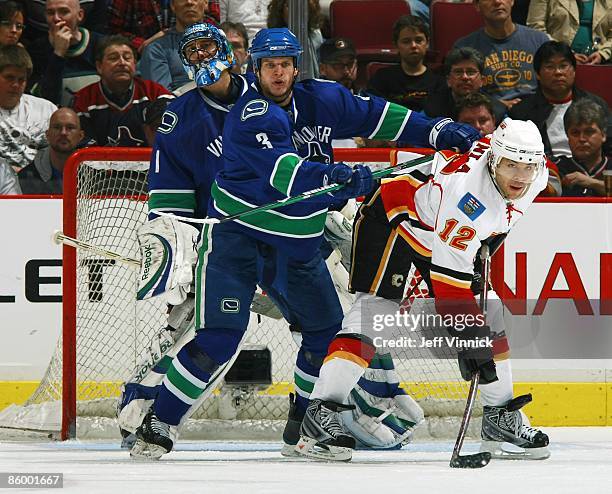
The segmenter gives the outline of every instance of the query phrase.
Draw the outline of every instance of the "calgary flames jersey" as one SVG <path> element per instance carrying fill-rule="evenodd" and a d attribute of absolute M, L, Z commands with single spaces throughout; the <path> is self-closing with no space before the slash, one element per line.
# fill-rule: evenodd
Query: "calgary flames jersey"
<path fill-rule="evenodd" d="M 487 165 L 487 151 L 490 146 L 488 138 L 484 138 L 474 144 L 468 153 L 460 154 L 448 151 L 442 151 L 435 154 L 433 161 L 382 181 L 380 191 L 387 219 L 405 241 L 420 255 L 431 260 L 430 276 L 436 299 L 474 299 L 470 288 L 473 276 L 473 263 L 482 241 L 496 235 L 508 233 L 525 212 L 535 198 L 547 185 L 548 173 L 546 166 L 531 185 L 524 196 L 512 202 L 504 199 L 491 178 Z M 400 151 L 397 156 L 399 162 L 407 160 Z"/>

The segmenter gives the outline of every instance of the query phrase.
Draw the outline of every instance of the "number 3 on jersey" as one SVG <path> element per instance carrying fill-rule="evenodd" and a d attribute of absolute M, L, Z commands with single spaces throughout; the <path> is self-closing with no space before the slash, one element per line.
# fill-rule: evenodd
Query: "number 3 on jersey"
<path fill-rule="evenodd" d="M 449 246 L 463 251 L 467 249 L 467 243 L 473 239 L 476 233 L 476 232 L 473 228 L 466 226 L 462 226 L 457 230 L 455 235 L 451 237 L 449 242 L 449 237 L 459 222 L 455 218 L 451 218 L 446 221 L 444 229 L 438 234 L 440 238 L 444 243 L 448 242 Z"/>
<path fill-rule="evenodd" d="M 268 149 L 272 149 L 273 147 L 269 140 L 269 139 L 266 133 L 259 133 L 255 136 L 257 140 L 257 141 L 263 145 L 261 146 Z"/>

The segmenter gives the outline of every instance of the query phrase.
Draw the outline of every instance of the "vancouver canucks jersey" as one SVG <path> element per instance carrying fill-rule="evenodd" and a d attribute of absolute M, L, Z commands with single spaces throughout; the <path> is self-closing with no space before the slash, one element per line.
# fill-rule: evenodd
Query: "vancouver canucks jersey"
<path fill-rule="evenodd" d="M 295 84 L 290 106 L 284 109 L 263 95 L 255 82 L 230 111 L 223 132 L 224 148 L 224 168 L 217 176 L 212 191 L 213 200 L 208 216 L 223 217 L 320 187 L 328 164 L 333 162 L 332 140 L 361 136 L 376 139 L 408 141 L 419 146 L 429 146 L 430 119 L 377 97 L 355 95 L 336 82 L 317 80 L 307 80 Z M 246 216 L 236 222 L 249 234 L 274 246 L 299 259 L 309 259 L 319 246 L 327 209 L 334 197 L 328 195 L 316 197 L 272 210 Z"/>
<path fill-rule="evenodd" d="M 197 88 L 186 93 L 172 102 L 163 115 L 161 124 L 157 130 L 149 172 L 149 220 L 156 217 L 155 210 L 172 213 L 177 215 L 202 218 L 206 217 L 211 188 L 215 175 L 222 167 L 222 132 L 225 120 L 232 105 L 223 104 L 209 97 Z M 248 87 L 245 77 L 237 76 L 243 94 Z"/>
<path fill-rule="evenodd" d="M 436 299 L 457 300 L 474 300 L 471 285 L 473 277 L 473 263 L 482 241 L 496 235 L 508 233 L 540 192 L 547 187 L 548 171 L 546 167 L 522 197 L 511 202 L 504 199 L 489 174 L 487 163 L 487 152 L 490 146 L 489 138 L 483 138 L 472 146 L 470 152 L 462 154 L 446 151 L 436 153 L 434 160 L 404 174 L 381 180 L 380 193 L 388 221 L 395 228 L 399 236 L 424 258 L 431 258 L 430 276 Z M 398 152 L 398 161 L 402 161 L 402 153 Z"/>

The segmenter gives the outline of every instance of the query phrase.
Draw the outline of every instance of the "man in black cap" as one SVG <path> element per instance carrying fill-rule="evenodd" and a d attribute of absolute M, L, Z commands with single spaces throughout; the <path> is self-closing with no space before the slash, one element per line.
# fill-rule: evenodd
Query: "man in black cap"
<path fill-rule="evenodd" d="M 356 52 L 353 43 L 349 38 L 339 37 L 324 41 L 320 48 L 320 62 L 319 69 L 321 78 L 338 82 L 347 88 L 353 90 L 353 84 L 357 77 L 357 67 Z"/>

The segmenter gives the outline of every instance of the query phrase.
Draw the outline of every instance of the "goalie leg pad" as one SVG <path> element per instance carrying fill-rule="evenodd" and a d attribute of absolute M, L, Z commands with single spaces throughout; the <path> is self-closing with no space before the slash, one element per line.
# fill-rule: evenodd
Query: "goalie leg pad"
<path fill-rule="evenodd" d="M 136 383 L 126 383 L 123 387 L 119 407 L 118 422 L 121 429 L 133 433 L 141 425 L 143 420 L 159 392 L 160 385 L 154 386 L 146 386 Z"/>
<path fill-rule="evenodd" d="M 350 265 L 352 245 L 352 234 L 353 228 L 352 223 L 352 219 L 349 219 L 339 211 L 328 211 L 326 218 L 324 236 L 332 248 L 340 253 L 341 262 L 346 271 L 350 271 Z"/>
<path fill-rule="evenodd" d="M 194 298 L 189 296 L 184 303 L 178 306 L 170 306 L 168 320 L 168 326 L 153 338 L 141 361 L 137 366 L 135 371 L 123 386 L 118 408 L 118 423 L 124 437 L 126 437 L 125 431 L 133 433 L 141 424 L 160 388 L 161 383 L 173 360 L 184 345 L 193 339 L 194 335 L 193 319 L 194 315 Z"/>
<path fill-rule="evenodd" d="M 381 355 L 377 354 L 372 360 L 370 366 L 348 396 L 348 403 L 356 406 L 352 412 L 343 412 L 343 419 L 345 427 L 359 442 L 361 447 L 377 449 L 393 449 L 398 448 L 409 441 L 415 428 L 424 421 L 424 413 L 422 409 L 399 385 L 399 378 L 395 370 L 392 359 L 389 354 Z"/>

